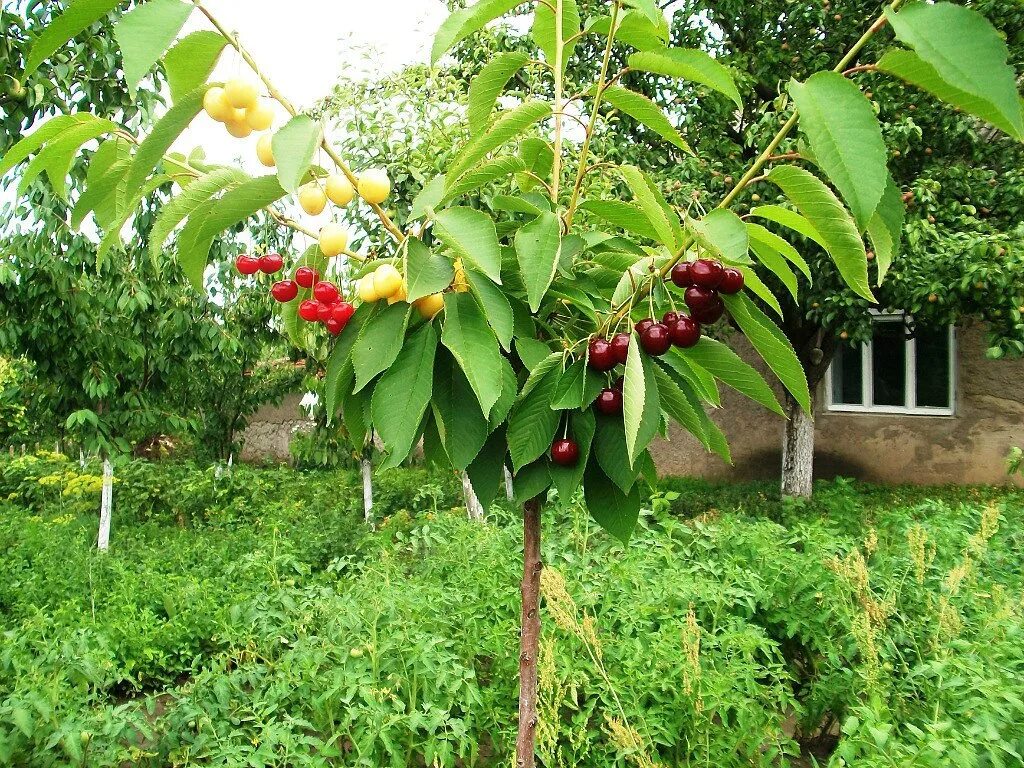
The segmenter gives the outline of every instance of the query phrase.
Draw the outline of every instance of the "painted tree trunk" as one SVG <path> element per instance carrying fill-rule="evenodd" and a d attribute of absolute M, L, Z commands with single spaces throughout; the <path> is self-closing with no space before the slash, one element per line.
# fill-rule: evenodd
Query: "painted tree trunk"
<path fill-rule="evenodd" d="M 538 715 L 537 707 L 538 691 L 538 663 L 540 632 L 539 600 L 540 596 L 540 579 L 542 567 L 540 546 L 541 542 L 541 500 L 537 498 L 524 504 L 524 543 L 523 576 L 521 586 L 521 647 L 519 668 L 520 680 L 518 731 L 516 745 L 516 768 L 535 768 L 535 744 Z"/>
<path fill-rule="evenodd" d="M 109 548 L 109 543 L 112 512 L 112 495 L 113 469 L 109 458 L 103 458 L 103 476 L 101 498 L 100 523 L 97 544 L 98 550 L 106 552 Z"/>
<path fill-rule="evenodd" d="M 787 398 L 787 415 L 782 450 L 782 468 L 781 489 L 783 497 L 811 497 L 813 488 L 814 430 L 814 422 L 812 416 L 804 411 L 792 398 Z"/>
<path fill-rule="evenodd" d="M 470 520 L 481 521 L 485 521 L 485 511 L 474 490 L 467 472 L 462 471 L 462 481 L 463 493 L 468 515 Z"/>
<path fill-rule="evenodd" d="M 364 515 L 366 523 L 372 525 L 373 521 L 372 509 L 373 505 L 372 464 L 369 458 L 365 457 L 361 461 L 361 468 L 363 492 Z"/>
<path fill-rule="evenodd" d="M 504 472 L 505 484 L 505 489 L 507 500 L 511 502 L 514 500 L 514 494 L 513 477 L 507 466 L 503 468 Z"/>

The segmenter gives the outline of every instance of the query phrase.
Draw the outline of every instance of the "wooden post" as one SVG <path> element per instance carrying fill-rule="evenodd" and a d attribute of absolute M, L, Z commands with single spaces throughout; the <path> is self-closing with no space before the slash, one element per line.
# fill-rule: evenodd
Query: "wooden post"
<path fill-rule="evenodd" d="M 513 477 L 507 466 L 503 467 L 505 483 L 505 488 L 507 500 L 511 502 L 514 500 L 514 494 Z"/>
<path fill-rule="evenodd" d="M 469 519 L 482 522 L 485 520 L 485 511 L 472 486 L 468 473 L 464 471 L 462 473 L 462 483 L 463 493 Z"/>
<path fill-rule="evenodd" d="M 538 689 L 538 663 L 540 632 L 539 600 L 540 596 L 540 579 L 542 567 L 540 547 L 541 541 L 541 498 L 536 498 L 524 504 L 524 543 L 523 576 L 521 586 L 521 647 L 519 668 L 520 678 L 519 709 L 519 720 L 516 744 L 516 768 L 535 768 L 535 744 L 538 715 L 537 709 Z"/>

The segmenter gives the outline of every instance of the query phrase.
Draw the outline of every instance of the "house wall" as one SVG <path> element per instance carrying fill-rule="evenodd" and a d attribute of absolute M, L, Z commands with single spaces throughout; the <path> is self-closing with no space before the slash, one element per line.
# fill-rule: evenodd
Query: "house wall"
<path fill-rule="evenodd" d="M 290 460 L 289 446 L 292 438 L 296 432 L 311 429 L 312 425 L 300 403 L 304 393 L 295 393 L 285 397 L 279 405 L 265 404 L 253 415 L 241 437 L 242 443 L 241 460 L 256 463 L 284 463 Z"/>
<path fill-rule="evenodd" d="M 985 330 L 976 324 L 958 330 L 957 349 L 957 410 L 953 417 L 910 416 L 824 412 L 824 386 L 817 396 L 815 477 L 852 477 L 876 482 L 931 484 L 954 483 L 1022 483 L 1020 477 L 1008 482 L 1004 461 L 1012 445 L 1024 446 L 1024 361 L 985 359 Z M 705 451 L 692 437 L 674 428 L 670 442 L 660 442 L 653 451 L 660 472 L 667 475 L 694 475 L 717 479 L 777 479 L 781 471 L 782 420 L 723 386 L 723 409 L 711 414 L 730 441 L 734 463 L 732 467 Z M 743 357 L 763 371 L 764 367 L 744 340 L 738 340 L 737 347 Z"/>

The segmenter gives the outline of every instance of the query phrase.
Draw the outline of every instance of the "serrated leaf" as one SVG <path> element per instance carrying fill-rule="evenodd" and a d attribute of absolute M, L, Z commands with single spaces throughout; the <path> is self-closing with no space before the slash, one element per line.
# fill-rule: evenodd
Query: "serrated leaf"
<path fill-rule="evenodd" d="M 113 248 L 121 246 L 120 232 L 122 228 L 134 214 L 136 206 L 145 198 L 161 186 L 172 181 L 168 176 L 158 175 L 147 180 L 141 188 L 135 190 L 134 195 L 110 223 L 96 250 L 96 257 L 97 265 L 101 265 L 107 253 Z"/>
<path fill-rule="evenodd" d="M 665 48 L 658 50 L 644 51 L 632 54 L 628 59 L 628 65 L 631 69 L 649 72 L 670 77 L 682 78 L 692 82 L 700 83 L 728 97 L 742 110 L 742 100 L 731 73 L 727 68 L 703 51 L 695 49 Z"/>
<path fill-rule="evenodd" d="M 643 238 L 659 242 L 661 237 L 639 206 L 616 200 L 590 200 L 581 204 L 579 208 L 594 214 L 612 225 Z"/>
<path fill-rule="evenodd" d="M 667 365 L 676 375 L 678 379 L 687 383 L 701 401 L 709 403 L 716 407 L 721 407 L 721 399 L 717 384 L 713 375 L 675 351 L 671 351 L 668 355 L 661 358 L 661 362 Z"/>
<path fill-rule="evenodd" d="M 201 110 L 206 88 L 204 84 L 188 93 L 156 122 L 152 130 L 139 146 L 125 181 L 125 190 L 136 190 L 154 170 L 173 143 L 198 114 Z"/>
<path fill-rule="evenodd" d="M 798 298 L 798 287 L 796 275 L 789 266 L 786 260 L 779 252 L 759 241 L 754 241 L 752 245 L 752 249 L 759 262 L 780 280 L 795 300 Z"/>
<path fill-rule="evenodd" d="M 662 361 L 658 359 L 653 369 L 658 389 L 661 406 L 669 416 L 696 438 L 706 449 L 710 450 L 710 445 L 703 422 L 690 400 L 686 398 L 679 386 L 667 371 L 661 367 Z"/>
<path fill-rule="evenodd" d="M 500 344 L 506 351 L 510 351 L 514 330 L 514 318 L 512 308 L 503 290 L 484 275 L 472 269 L 466 269 L 465 273 L 472 293 L 479 303 Z"/>
<path fill-rule="evenodd" d="M 550 407 L 554 410 L 568 410 L 580 408 L 584 393 L 587 368 L 583 361 L 579 360 L 573 363 L 562 372 L 552 397 Z"/>
<path fill-rule="evenodd" d="M 84 143 L 116 130 L 116 126 L 108 120 L 98 120 L 72 126 L 49 139 L 23 172 L 18 187 L 17 193 L 20 197 L 26 193 L 30 185 L 41 173 L 45 173 L 53 191 L 62 200 L 67 201 L 67 188 L 66 179 L 72 162 Z"/>
<path fill-rule="evenodd" d="M 68 4 L 64 12 L 52 20 L 39 34 L 33 42 L 26 59 L 22 80 L 27 81 L 30 75 L 47 59 L 72 39 L 105 16 L 120 5 L 119 0 L 76 0 Z"/>
<path fill-rule="evenodd" d="M 409 217 L 410 222 L 424 217 L 435 208 L 439 206 L 445 195 L 446 176 L 441 174 L 428 181 L 416 196 L 413 201 Z"/>
<path fill-rule="evenodd" d="M 559 261 L 561 246 L 561 220 L 555 213 L 544 212 L 533 221 L 519 229 L 514 238 L 520 273 L 526 288 L 531 312 L 537 312 L 554 278 Z"/>
<path fill-rule="evenodd" d="M 435 215 L 435 231 L 441 241 L 468 265 L 475 267 L 496 283 L 501 284 L 501 253 L 493 220 L 484 212 L 466 207 L 452 207 L 439 212 Z"/>
<path fill-rule="evenodd" d="M 645 96 L 618 85 L 609 85 L 602 93 L 603 100 L 616 109 L 628 115 L 674 145 L 690 154 L 694 154 L 689 145 L 670 122 L 659 106 Z"/>
<path fill-rule="evenodd" d="M 442 255 L 434 254 L 420 239 L 410 238 L 407 241 L 407 299 L 410 303 L 428 295 L 441 292 L 451 284 L 454 278 L 454 269 L 451 261 Z"/>
<path fill-rule="evenodd" d="M 288 123 L 275 133 L 272 140 L 272 151 L 276 165 L 277 175 L 282 187 L 290 194 L 295 194 L 309 170 L 315 153 L 320 145 L 322 134 L 320 124 L 307 115 L 300 114 L 290 119 Z"/>
<path fill-rule="evenodd" d="M 801 214 L 778 205 L 766 205 L 753 208 L 749 216 L 763 218 L 788 228 L 817 244 L 824 250 L 829 250 L 821 234 L 807 218 Z"/>
<path fill-rule="evenodd" d="M 445 53 L 460 42 L 481 29 L 490 22 L 502 16 L 523 3 L 525 0 L 480 0 L 479 2 L 450 14 L 441 26 L 434 39 L 431 55 L 431 65 L 436 64 Z"/>
<path fill-rule="evenodd" d="M 465 173 L 474 167 L 491 152 L 523 134 L 533 125 L 551 114 L 551 106 L 547 102 L 535 101 L 527 101 L 510 110 L 502 112 L 487 130 L 470 139 L 459 152 L 454 160 L 449 164 L 446 179 L 447 188 L 451 188 Z"/>
<path fill-rule="evenodd" d="M 766 304 L 781 318 L 783 317 L 783 311 L 780 303 L 777 298 L 771 290 L 761 279 L 754 268 L 744 265 L 737 265 L 735 268 L 743 274 L 746 289 L 761 299 Z"/>
<path fill-rule="evenodd" d="M 503 430 L 498 430 L 490 436 L 470 465 L 466 469 L 472 487 L 484 509 L 489 509 L 497 495 L 503 483 L 505 465 L 504 461 L 507 450 L 506 438 Z"/>
<path fill-rule="evenodd" d="M 748 263 L 749 238 L 743 222 L 734 212 L 724 209 L 716 209 L 707 214 L 703 219 L 686 219 L 686 227 L 698 244 L 722 260 L 732 265 Z"/>
<path fill-rule="evenodd" d="M 76 202 L 71 214 L 71 225 L 73 229 L 78 230 L 88 213 L 116 194 L 118 187 L 127 172 L 129 165 L 129 161 L 125 159 L 116 162 L 107 168 L 102 175 L 89 181 L 85 189 Z M 96 222 L 103 226 L 99 221 L 99 215 Z"/>
<path fill-rule="evenodd" d="M 201 30 L 192 33 L 180 40 L 169 50 L 164 58 L 164 66 L 172 99 L 175 103 L 181 98 L 205 83 L 212 73 L 221 54 L 228 40 L 218 32 L 207 30 Z"/>
<path fill-rule="evenodd" d="M 410 316 L 410 305 L 403 303 L 395 303 L 384 308 L 369 318 L 351 355 L 356 378 L 354 391 L 359 392 L 375 377 L 390 368 L 397 358 L 405 340 L 405 330 Z"/>
<path fill-rule="evenodd" d="M 451 463 L 458 470 L 467 469 L 484 446 L 490 432 L 488 421 L 481 411 L 471 385 L 451 354 L 441 349 L 437 354 L 434 372 L 434 381 L 431 405 L 440 438 Z"/>
<path fill-rule="evenodd" d="M 760 225 L 748 221 L 746 227 L 751 245 L 760 244 L 780 254 L 787 260 L 799 269 L 809 281 L 812 281 L 810 267 L 794 246 L 786 240 Z"/>
<path fill-rule="evenodd" d="M 513 479 L 514 491 L 514 500 L 516 504 L 521 505 L 532 499 L 545 495 L 547 490 L 550 486 L 549 463 L 548 459 L 544 458 L 523 468 L 515 474 Z"/>
<path fill-rule="evenodd" d="M 533 26 L 531 32 L 534 42 L 543 53 L 547 64 L 554 70 L 557 55 L 555 10 L 551 4 L 536 3 Z M 562 36 L 563 43 L 561 69 L 563 75 L 578 40 L 581 23 L 580 11 L 575 0 L 560 0 Z"/>
<path fill-rule="evenodd" d="M 903 232 L 905 216 L 905 206 L 899 189 L 890 175 L 887 182 L 886 190 L 878 207 L 868 225 L 867 232 L 874 247 L 878 272 L 877 283 L 881 285 L 892 263 L 899 254 Z"/>
<path fill-rule="evenodd" d="M 870 301 L 875 302 L 868 280 L 866 250 L 859 229 L 851 216 L 835 195 L 822 181 L 806 170 L 792 166 L 778 166 L 767 175 L 767 179 L 779 187 L 819 233 L 825 247 L 847 284 L 857 293 Z"/>
<path fill-rule="evenodd" d="M 657 234 L 657 240 L 674 252 L 682 245 L 682 231 L 678 217 L 665 200 L 660 191 L 649 177 L 637 168 L 627 165 L 618 168 L 631 191 L 634 199 Z"/>
<path fill-rule="evenodd" d="M 113 33 L 122 53 L 124 77 L 130 96 L 135 97 L 138 85 L 169 47 L 174 40 L 195 7 L 192 3 L 187 3 L 180 0 L 150 0 L 145 3 L 138 5 L 122 17 L 114 27 Z"/>
<path fill-rule="evenodd" d="M 497 340 L 475 298 L 471 295 L 463 293 L 446 293 L 445 298 L 445 311 L 442 342 L 454 355 L 470 383 L 481 407 L 483 413 L 486 418 L 502 394 L 503 378 L 502 358 Z"/>
<path fill-rule="evenodd" d="M 500 94 L 515 74 L 525 65 L 529 58 L 525 53 L 507 52 L 493 57 L 472 81 L 470 85 L 468 99 L 468 120 L 471 133 L 475 135 L 485 130 L 489 124 L 490 118 Z"/>
<path fill-rule="evenodd" d="M 337 413 L 346 393 L 342 385 L 346 383 L 344 373 L 347 368 L 350 372 L 348 383 L 349 392 L 354 381 L 354 368 L 351 358 L 351 354 L 366 323 L 374 315 L 378 313 L 381 305 L 377 303 L 362 303 L 357 307 L 355 312 L 337 338 L 328 358 L 324 380 L 325 406 L 329 420 Z M 318 253 L 319 249 L 313 245 L 306 253 L 307 257 Z M 299 300 L 288 303 L 285 308 L 297 309 Z"/>
<path fill-rule="evenodd" d="M 588 510 L 596 522 L 609 533 L 627 545 L 639 518 L 639 512 L 642 502 L 639 490 L 635 487 L 624 493 L 620 486 L 611 480 L 599 466 L 592 462 L 587 466 L 584 478 L 584 495 Z"/>
<path fill-rule="evenodd" d="M 532 365 L 528 364 L 529 374 L 517 396 L 516 403 L 524 401 L 543 380 L 553 371 L 561 366 L 563 359 L 563 352 L 550 352 L 546 345 L 542 344 L 544 352 L 544 357 Z M 520 339 L 517 343 L 517 348 L 522 358 L 522 342 L 526 340 Z"/>
<path fill-rule="evenodd" d="M 708 372 L 736 391 L 781 416 L 784 412 L 772 389 L 755 369 L 740 358 L 738 354 L 725 344 L 707 337 L 702 337 L 696 346 L 688 349 L 670 352 L 669 358 L 678 356 Z"/>
<path fill-rule="evenodd" d="M 434 360 L 438 342 L 437 334 L 433 323 L 426 323 L 408 337 L 396 359 L 374 388 L 371 403 L 371 412 L 374 426 L 389 453 L 387 464 L 394 467 L 406 458 L 412 450 L 423 416 L 430 401 L 434 374 Z"/>
<path fill-rule="evenodd" d="M 90 123 L 107 125 L 110 131 L 118 130 L 116 124 L 88 113 L 80 113 L 69 115 L 61 115 L 51 118 L 34 131 L 15 143 L 0 160 L 0 176 L 2 176 L 35 152 L 47 142 L 65 132 Z"/>
<path fill-rule="evenodd" d="M 149 241 L 150 256 L 155 260 L 158 256 L 163 245 L 176 226 L 219 193 L 252 180 L 244 171 L 224 166 L 194 180 L 178 195 L 161 207 L 151 230 Z"/>
<path fill-rule="evenodd" d="M 602 415 L 597 421 L 597 429 L 592 451 L 604 473 L 625 493 L 629 492 L 636 480 L 639 472 L 631 466 L 626 440 L 623 418 Z"/>
<path fill-rule="evenodd" d="M 560 412 L 551 410 L 550 403 L 559 379 L 559 371 L 550 369 L 540 380 L 536 386 L 513 410 L 509 419 L 507 438 L 514 471 L 518 472 L 521 468 L 544 456 L 550 449 L 561 419 Z"/>
<path fill-rule="evenodd" d="M 849 206 L 860 231 L 864 230 L 881 200 L 888 175 L 886 149 L 878 119 L 870 102 L 857 85 L 836 72 L 818 72 L 802 83 L 790 81 L 788 90 L 797 108 L 800 128 L 809 141 L 816 163 L 838 189 Z"/>
<path fill-rule="evenodd" d="M 654 21 L 639 11 L 631 10 L 621 15 L 616 34 L 616 41 L 624 43 L 642 51 L 662 48 L 668 43 L 670 35 L 669 25 L 663 15 L 658 19 Z M 605 35 L 609 34 L 611 18 L 607 15 L 599 17 L 588 23 L 587 28 L 589 32 Z"/>
<path fill-rule="evenodd" d="M 443 195 L 439 205 L 443 205 L 459 196 L 475 191 L 487 184 L 526 170 L 526 164 L 522 159 L 516 156 L 494 158 L 483 163 L 477 168 L 468 172 Z"/>
<path fill-rule="evenodd" d="M 661 421 L 660 400 L 651 358 L 640 350 L 637 334 L 630 334 L 629 352 L 625 369 L 625 375 L 623 387 L 623 405 L 625 436 L 630 465 L 635 467 L 637 457 L 645 450 L 657 434 Z"/>

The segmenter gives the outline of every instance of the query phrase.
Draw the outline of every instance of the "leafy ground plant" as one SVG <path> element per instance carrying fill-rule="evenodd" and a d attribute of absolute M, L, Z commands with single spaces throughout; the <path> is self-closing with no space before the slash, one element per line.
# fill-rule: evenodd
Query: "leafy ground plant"
<path fill-rule="evenodd" d="M 376 431 L 385 445 L 384 469 L 397 468 L 421 439 L 430 455 L 467 472 L 481 501 L 495 498 L 505 464 L 511 465 L 524 520 L 518 766 L 534 766 L 540 624 L 541 505 L 550 487 L 567 499 L 582 487 L 590 515 L 625 542 L 636 525 L 643 498 L 641 483 L 654 475 L 648 447 L 670 418 L 725 458 L 729 447 L 702 407 L 717 400 L 716 375 L 782 413 L 767 384 L 702 331 L 728 315 L 806 414 L 811 395 L 798 357 L 769 313 L 782 314 L 777 299 L 751 269 L 754 257 L 781 278 L 806 261 L 773 227 L 810 238 L 828 252 L 846 283 L 864 299 L 874 300 L 864 235 L 874 246 L 877 285 L 898 251 L 904 204 L 889 172 L 879 122 L 856 77 L 867 70 L 902 78 L 1018 139 L 1024 138 L 1021 102 L 1005 44 L 984 17 L 963 6 L 893 0 L 833 68 L 786 85 L 778 132 L 714 210 L 672 208 L 643 169 L 604 161 L 590 152 L 595 124 L 616 110 L 639 121 L 646 140 L 663 141 L 686 154 L 691 146 L 651 100 L 623 86 L 609 65 L 617 45 L 629 47 L 628 69 L 701 82 L 716 97 L 741 102 L 730 72 L 704 52 L 668 46 L 664 13 L 653 0 L 610 0 L 594 18 L 583 20 L 576 0 L 485 0 L 451 14 L 434 39 L 433 60 L 504 14 L 531 11 L 538 59 L 500 56 L 474 81 L 468 116 L 471 136 L 441 175 L 425 185 L 402 227 L 384 210 L 391 182 L 376 168 L 353 173 L 311 116 L 300 114 L 201 0 L 152 0 L 127 12 L 114 28 L 130 93 L 160 60 L 175 104 L 141 138 L 109 120 L 82 113 L 55 117 L 12 148 L 0 164 L 0 174 L 35 154 L 22 174 L 22 185 L 45 173 L 58 194 L 64 194 L 66 166 L 84 143 L 105 136 L 107 164 L 78 200 L 81 215 L 112 196 L 124 222 L 148 193 L 171 185 L 182 188 L 154 225 L 154 255 L 183 220 L 176 253 L 184 273 L 200 287 L 215 237 L 265 209 L 275 223 L 315 235 L 320 241 L 293 264 L 295 278 L 274 287 L 288 334 L 326 356 L 327 408 L 340 412 L 351 436 Z M 258 178 L 166 152 L 202 108 L 238 138 L 273 128 L 274 110 L 261 91 L 291 116 L 286 124 L 259 140 L 260 161 L 277 172 Z M 275 208 L 290 193 L 310 215 L 360 197 L 393 239 L 366 256 L 349 252 L 347 233 L 330 224 L 316 234 Z M 25 70 L 37 68 L 75 34 L 119 5 L 107 0 L 86 0 L 39 32 Z M 571 93 L 565 80 L 566 65 L 585 34 L 604 40 L 603 58 L 594 81 Z M 504 110 L 494 108 L 506 83 L 524 65 L 547 72 L 547 88 Z M 743 219 L 732 209 L 755 180 L 776 185 L 792 207 L 760 206 Z M 257 77 L 209 85 L 206 78 L 228 45 Z M 512 176 L 519 194 L 495 196 L 483 210 L 464 205 L 466 194 Z M 353 302 L 324 277 L 329 259 L 344 255 L 348 281 L 358 280 Z M 278 272 L 284 263 L 245 256 L 235 262 L 242 273 Z M 193 10 L 214 26 L 174 42 Z M 873 63 L 863 61 L 884 29 L 897 41 Z M 96 256 L 102 259 L 121 242 L 119 226 L 106 228 Z M 776 155 L 781 144 L 798 126 L 805 140 L 799 154 Z M 587 197 L 595 179 L 612 179 L 620 195 Z M 312 162 L 321 149 L 338 171 L 330 176 Z M 568 141 L 570 119 L 583 130 L 578 144 Z"/>

